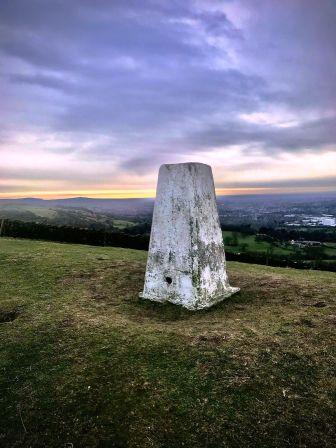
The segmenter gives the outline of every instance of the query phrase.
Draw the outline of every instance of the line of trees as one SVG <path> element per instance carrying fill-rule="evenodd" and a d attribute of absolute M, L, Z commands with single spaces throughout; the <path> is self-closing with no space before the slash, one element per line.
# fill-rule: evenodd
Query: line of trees
<path fill-rule="evenodd" d="M 289 267 L 299 269 L 312 269 L 336 272 L 336 264 L 334 260 L 324 260 L 320 257 L 314 255 L 314 258 L 309 259 L 305 259 L 302 257 L 297 257 L 294 255 L 282 255 L 274 254 L 271 247 L 265 253 L 249 252 L 242 253 L 226 252 L 226 256 L 229 261 L 237 261 L 246 263 L 267 265 L 277 267 Z"/>
<path fill-rule="evenodd" d="M 247 235 L 263 235 L 263 241 L 267 241 L 266 236 L 269 236 L 269 241 L 274 240 L 280 241 L 301 240 L 327 242 L 336 242 L 336 228 L 318 227 L 313 227 L 309 228 L 305 227 L 298 228 L 278 227 L 260 227 L 254 230 L 250 224 L 246 225 L 221 225 L 222 230 L 225 230 Z"/>
<path fill-rule="evenodd" d="M 119 247 L 143 250 L 147 250 L 149 245 L 149 234 L 131 234 L 123 232 L 117 232 L 74 227 L 68 226 L 57 226 L 31 222 L 25 222 L 13 220 L 2 220 L 0 223 L 0 236 L 19 238 L 24 238 L 69 243 Z M 336 263 L 331 261 L 323 260 L 321 255 L 311 254 L 315 256 L 305 260 L 302 254 L 281 255 L 275 254 L 271 249 L 264 253 L 246 252 L 238 253 L 226 252 L 227 259 L 243 262 L 274 266 L 292 267 L 303 269 L 316 269 L 336 272 Z M 310 250 L 320 249 L 318 248 L 312 248 Z"/>
<path fill-rule="evenodd" d="M 34 239 L 52 241 L 71 243 L 86 244 L 100 246 L 109 246 L 120 247 L 144 250 L 148 250 L 149 239 L 149 235 L 131 235 L 121 232 L 114 232 L 103 230 L 98 230 L 66 226 L 57 226 L 38 223 L 7 220 L 2 220 L 2 231 L 0 235 L 9 237 Z"/>

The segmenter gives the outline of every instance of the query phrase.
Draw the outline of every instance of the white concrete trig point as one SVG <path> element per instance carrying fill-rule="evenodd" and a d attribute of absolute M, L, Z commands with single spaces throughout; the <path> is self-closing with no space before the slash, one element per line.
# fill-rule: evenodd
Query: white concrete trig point
<path fill-rule="evenodd" d="M 200 163 L 182 163 L 180 164 L 167 164 L 160 167 L 150 240 L 144 288 L 140 296 L 145 299 L 161 302 L 167 301 L 181 305 L 191 310 L 195 310 L 209 307 L 239 291 L 239 288 L 229 286 L 227 274 L 223 241 L 219 220 L 216 202 L 214 184 L 211 167 Z"/>

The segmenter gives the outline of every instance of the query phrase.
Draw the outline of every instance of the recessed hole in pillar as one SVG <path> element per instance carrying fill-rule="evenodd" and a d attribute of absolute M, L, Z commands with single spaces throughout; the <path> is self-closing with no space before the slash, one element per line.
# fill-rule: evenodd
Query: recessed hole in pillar
<path fill-rule="evenodd" d="M 170 285 L 172 282 L 172 278 L 168 276 L 165 277 L 166 282 Z"/>

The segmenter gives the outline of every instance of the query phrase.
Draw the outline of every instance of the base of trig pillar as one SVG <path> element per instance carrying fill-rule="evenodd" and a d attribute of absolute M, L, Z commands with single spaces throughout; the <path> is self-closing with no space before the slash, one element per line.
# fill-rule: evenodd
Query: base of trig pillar
<path fill-rule="evenodd" d="M 174 304 L 181 305 L 190 310 L 199 310 L 209 308 L 222 301 L 228 298 L 234 294 L 240 291 L 241 288 L 228 286 L 225 295 L 221 294 L 220 296 L 209 297 L 205 298 L 197 298 L 191 303 L 185 302 L 182 297 L 171 297 L 164 299 L 156 296 L 144 295 L 144 293 L 139 293 L 139 298 L 153 301 L 154 302 L 162 303 L 169 302 Z"/>

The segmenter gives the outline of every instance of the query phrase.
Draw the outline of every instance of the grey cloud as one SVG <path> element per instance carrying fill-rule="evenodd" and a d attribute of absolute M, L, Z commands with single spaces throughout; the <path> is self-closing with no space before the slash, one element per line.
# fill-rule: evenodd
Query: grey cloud
<path fill-rule="evenodd" d="M 43 131 L 71 135 L 71 140 L 81 142 L 85 134 L 110 136 L 111 144 L 95 144 L 82 153 L 84 158 L 120 160 L 120 169 L 142 174 L 162 163 L 197 150 L 205 151 L 234 144 L 257 145 L 265 151 L 273 154 L 285 151 L 324 150 L 325 146 L 336 144 L 335 118 L 322 118 L 326 109 L 335 110 L 336 74 L 336 7 L 332 0 L 321 0 L 316 14 L 316 2 L 312 0 L 292 2 L 263 1 L 240 2 L 246 8 L 250 8 L 251 20 L 241 30 L 224 14 L 226 1 L 210 2 L 150 0 L 96 0 L 51 1 L 47 0 L 2 0 L 0 7 L 0 54 L 2 91 L 10 90 L 13 105 L 2 122 L 2 128 L 36 128 L 38 122 Z M 265 110 L 269 107 L 283 107 L 301 116 L 313 109 L 318 118 L 291 128 L 278 128 L 247 123 L 237 118 L 239 114 Z M 227 44 L 216 47 L 216 38 L 225 37 Z M 233 65 L 229 55 L 234 51 L 239 62 Z M 213 38 L 211 44 L 203 35 Z M 20 111 L 15 104 L 21 104 Z"/>
<path fill-rule="evenodd" d="M 132 85 L 131 74 L 108 80 L 102 85 L 83 86 L 80 90 L 77 104 L 71 105 L 57 123 L 59 129 L 109 129 L 110 132 L 122 133 L 138 130 L 146 133 L 158 129 L 164 134 L 169 132 L 169 126 L 174 124 L 178 127 L 183 126 L 183 121 L 189 118 L 199 121 L 207 120 L 209 116 L 215 112 L 220 112 L 228 117 L 243 107 L 251 111 L 256 103 L 257 89 L 265 89 L 263 81 L 254 76 L 250 77 L 233 70 L 219 72 L 201 69 L 196 69 L 190 74 L 178 73 L 171 79 L 140 79 Z"/>
<path fill-rule="evenodd" d="M 143 174 L 148 173 L 148 171 L 154 168 L 158 169 L 159 166 L 164 163 L 169 161 L 169 154 L 163 154 L 159 152 L 158 154 L 154 154 L 141 157 L 135 157 L 124 160 L 120 165 L 120 168 L 139 174 Z"/>
<path fill-rule="evenodd" d="M 2 174 L 1 179 L 5 182 L 12 179 L 19 179 L 18 183 L 29 180 L 34 181 L 53 181 L 61 183 L 64 185 L 72 185 L 75 180 L 76 185 L 87 186 L 92 186 L 97 185 L 97 177 L 99 177 L 98 182 L 102 183 L 110 181 L 111 174 L 107 172 L 104 175 L 90 172 L 81 172 L 77 170 L 66 169 L 66 168 L 60 171 L 49 169 L 42 169 L 37 168 L 33 169 L 27 169 L 23 170 L 17 169 L 6 169 Z M 34 186 L 29 186 L 25 183 L 20 188 L 33 190 Z M 5 192 L 9 185 L 5 184 L 4 190 Z M 15 191 L 18 186 L 17 184 L 11 191 Z"/>
<path fill-rule="evenodd" d="M 189 135 L 188 141 L 193 148 L 222 147 L 227 145 L 248 144 L 258 144 L 260 149 L 264 149 L 266 153 L 284 150 L 289 151 L 295 151 L 311 149 L 315 150 L 324 149 L 328 145 L 333 145 L 336 141 L 336 136 L 335 117 L 312 120 L 293 127 L 283 128 L 270 125 L 265 125 L 246 123 L 241 120 L 223 122 L 223 125 L 210 126 L 204 129 Z"/>
<path fill-rule="evenodd" d="M 8 77 L 11 83 L 33 85 L 41 87 L 54 89 L 59 90 L 70 93 L 75 89 L 74 84 L 64 79 L 60 79 L 54 76 L 39 74 L 33 75 L 13 74 Z"/>
<path fill-rule="evenodd" d="M 225 35 L 237 39 L 242 39 L 242 33 L 230 22 L 225 14 L 221 12 L 215 11 L 210 11 L 204 12 L 202 12 L 194 15 L 195 19 L 198 19 L 203 25 L 205 29 L 210 35 L 219 36 Z"/>
<path fill-rule="evenodd" d="M 283 180 L 269 181 L 265 182 L 261 181 L 247 182 L 222 182 L 216 183 L 216 188 L 246 188 L 250 187 L 255 188 L 269 188 L 267 187 L 276 188 L 297 187 L 301 188 L 318 187 L 326 187 L 336 189 L 336 175 L 335 177 L 313 178 L 293 179 Z"/>

